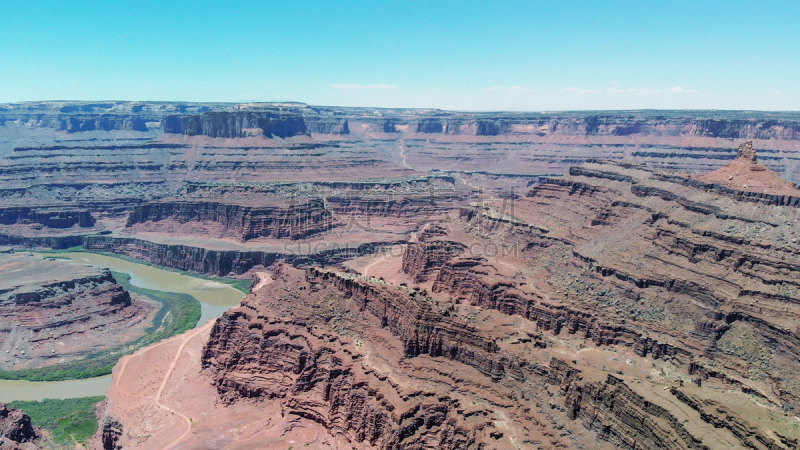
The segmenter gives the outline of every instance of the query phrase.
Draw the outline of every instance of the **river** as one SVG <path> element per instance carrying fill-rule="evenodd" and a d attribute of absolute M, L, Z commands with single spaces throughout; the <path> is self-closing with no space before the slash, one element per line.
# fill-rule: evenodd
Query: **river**
<path fill-rule="evenodd" d="M 246 294 L 226 284 L 184 275 L 150 266 L 112 257 L 90 253 L 75 253 L 58 254 L 58 257 L 68 258 L 76 263 L 111 269 L 113 271 L 131 274 L 131 284 L 138 287 L 163 291 L 189 294 L 201 302 L 201 316 L 198 326 L 218 317 L 229 308 L 239 305 Z M 111 375 L 94 378 L 53 382 L 36 382 L 13 380 L 0 380 L 0 402 L 8 402 L 16 400 L 41 400 L 45 398 L 74 398 L 105 395 L 111 383 Z"/>

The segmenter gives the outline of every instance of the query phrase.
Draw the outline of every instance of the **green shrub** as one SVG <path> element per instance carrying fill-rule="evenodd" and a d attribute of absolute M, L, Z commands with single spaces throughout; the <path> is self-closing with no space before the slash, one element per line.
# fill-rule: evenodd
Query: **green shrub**
<path fill-rule="evenodd" d="M 91 438 L 98 431 L 98 419 L 96 413 L 96 405 L 105 398 L 101 396 L 67 399 L 46 399 L 42 401 L 13 401 L 8 405 L 22 410 L 30 415 L 33 425 L 48 432 L 50 437 L 47 442 L 58 448 L 74 448 L 76 441 L 87 447 Z"/>

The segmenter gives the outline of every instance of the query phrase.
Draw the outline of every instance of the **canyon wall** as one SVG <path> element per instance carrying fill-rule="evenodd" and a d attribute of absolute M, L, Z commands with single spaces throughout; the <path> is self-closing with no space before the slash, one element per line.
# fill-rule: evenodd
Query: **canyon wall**
<path fill-rule="evenodd" d="M 183 224 L 190 222 L 208 222 L 218 224 L 224 234 L 233 234 L 242 241 L 260 237 L 299 239 L 308 237 L 328 231 L 335 226 L 331 212 L 325 208 L 322 200 L 311 200 L 303 203 L 286 200 L 283 204 L 262 207 L 228 203 L 201 201 L 176 201 L 147 203 L 136 206 L 129 216 L 126 227 L 131 227 L 153 221 L 152 227 L 158 229 L 163 227 L 160 221 L 171 220 Z"/>
<path fill-rule="evenodd" d="M 264 111 L 259 112 L 251 111 L 234 111 L 232 112 L 206 112 L 201 115 L 167 115 L 162 120 L 162 130 L 167 134 L 204 135 L 211 137 L 228 138 L 243 137 L 255 135 L 284 138 L 301 135 L 310 135 L 302 116 L 288 113 Z"/>
<path fill-rule="evenodd" d="M 528 444 L 541 444 L 548 426 L 535 419 L 553 408 L 561 409 L 568 420 L 579 420 L 599 438 L 621 448 L 706 449 L 719 447 L 694 429 L 688 429 L 674 413 L 655 404 L 622 378 L 609 375 L 602 379 L 586 379 L 577 367 L 555 358 L 544 364 L 526 360 L 499 347 L 485 330 L 464 324 L 458 308 L 437 302 L 419 291 L 389 286 L 377 280 L 311 268 L 302 273 L 280 268 L 268 292 L 247 298 L 240 307 L 226 313 L 215 325 L 203 355 L 203 367 L 211 373 L 221 400 L 230 403 L 265 398 L 280 402 L 285 412 L 321 424 L 334 435 L 347 439 L 354 448 L 480 448 L 490 443 L 503 447 L 504 430 L 497 418 L 517 423 L 512 438 Z M 737 445 L 762 449 L 784 447 L 759 430 L 738 435 Z M 728 414 L 720 424 L 734 431 L 753 428 L 745 419 Z M 400 356 L 385 352 L 379 365 L 366 355 L 383 346 L 399 346 Z M 552 385 L 561 404 L 542 405 L 539 395 L 550 390 Z M 680 388 L 669 393 L 677 402 L 692 403 Z M 470 377 L 467 385 L 452 369 L 456 363 L 462 378 L 475 369 L 478 378 Z M 547 441 L 552 447 L 568 446 L 569 437 Z M 494 414 L 481 409 L 486 403 L 493 404 Z M 696 407 L 702 415 L 710 405 Z M 463 392 L 473 405 L 464 404 Z"/>
<path fill-rule="evenodd" d="M 392 389 L 392 383 L 383 376 L 358 364 L 360 352 L 335 335 L 326 338 L 325 330 L 308 332 L 303 323 L 318 323 L 314 315 L 307 316 L 306 306 L 297 305 L 299 309 L 290 321 L 275 321 L 265 316 L 264 303 L 246 300 L 241 307 L 228 312 L 215 325 L 203 358 L 204 367 L 212 371 L 220 396 L 228 403 L 243 398 L 263 397 L 283 400 L 287 412 L 320 423 L 336 435 L 342 435 L 358 448 L 474 448 L 477 441 L 489 438 L 487 428 L 493 428 L 480 414 L 465 414 L 460 399 L 432 393 L 407 391 L 399 385 Z M 462 345 L 456 345 L 458 330 L 436 320 L 442 315 L 429 307 L 429 301 L 412 293 L 388 290 L 324 271 L 310 269 L 304 274 L 293 274 L 272 284 L 284 286 L 295 285 L 311 291 L 308 301 L 313 309 L 320 298 L 334 299 L 331 312 L 336 316 L 345 295 L 353 295 L 353 304 L 369 311 L 376 327 L 379 322 L 398 338 L 407 357 L 424 354 L 440 355 L 444 352 L 478 367 L 492 377 L 504 377 L 504 369 L 497 361 L 481 358 L 496 349 L 469 330 L 461 330 L 465 337 Z M 307 278 L 305 283 L 295 284 L 295 276 Z M 428 325 L 413 323 L 413 317 L 419 317 Z M 350 327 L 370 317 L 359 317 Z M 427 329 L 424 335 L 416 335 L 415 330 Z M 259 373 L 257 380 L 250 375 Z"/>
<path fill-rule="evenodd" d="M 244 302 L 217 321 L 203 350 L 201 375 L 175 378 L 205 384 L 209 411 L 229 412 L 244 404 L 266 417 L 283 410 L 279 423 L 314 428 L 347 448 L 531 448 L 797 449 L 800 288 L 800 191 L 788 181 L 799 182 L 798 113 L 721 111 L 497 112 L 466 113 L 425 109 L 314 107 L 297 103 L 203 104 L 112 102 L 39 102 L 0 106 L 0 244 L 64 248 L 82 244 L 86 250 L 122 255 L 170 268 L 218 276 L 258 277 L 260 281 Z M 21 291 L 21 303 L 8 296 L 7 319 L 38 304 L 83 308 L 88 325 L 109 318 L 104 311 L 85 308 L 71 293 L 96 293 L 105 307 L 113 310 L 110 280 Z M 117 409 L 102 431 L 109 449 L 130 441 L 132 419 Z M 169 407 L 189 405 L 177 389 Z M 188 426 L 198 443 L 208 428 Z M 387 248 L 406 243 L 402 260 Z M 187 343 L 199 360 L 201 342 Z M 63 323 L 76 328 L 79 320 L 64 316 Z M 736 149 L 742 137 L 754 140 Z"/>
<path fill-rule="evenodd" d="M 185 245 L 159 243 L 133 238 L 106 236 L 87 236 L 82 240 L 85 250 L 92 251 L 119 254 L 145 261 L 158 266 L 218 276 L 242 274 L 257 266 L 267 267 L 280 260 L 299 266 L 318 264 L 322 265 L 333 264 L 365 255 L 376 253 L 392 245 L 403 242 L 372 242 L 361 244 L 352 244 L 307 246 L 303 245 L 295 246 L 289 245 L 282 251 L 272 251 L 221 250 Z"/>
<path fill-rule="evenodd" d="M 94 226 L 95 221 L 88 209 L 71 209 L 60 207 L 51 207 L 43 206 L 41 207 L 0 207 L 0 224 L 6 225 L 21 224 L 37 224 L 51 228 L 69 228 L 75 225 L 86 228 Z"/>

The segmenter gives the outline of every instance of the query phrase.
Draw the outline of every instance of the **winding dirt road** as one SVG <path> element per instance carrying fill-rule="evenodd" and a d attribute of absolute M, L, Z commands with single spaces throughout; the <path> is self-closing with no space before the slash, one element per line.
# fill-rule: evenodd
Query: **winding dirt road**
<path fill-rule="evenodd" d="M 182 355 L 185 345 L 195 337 L 203 334 L 209 330 L 213 325 L 215 321 L 210 321 L 203 326 L 186 332 L 180 335 L 143 349 L 126 358 L 120 367 L 120 371 L 115 377 L 115 387 L 128 395 L 151 399 L 154 405 L 159 408 L 180 417 L 186 423 L 186 429 L 183 434 L 165 447 L 165 449 L 171 449 L 185 439 L 187 435 L 191 432 L 192 422 L 189 417 L 170 407 L 162 403 L 161 396 L 177 363 Z M 121 388 L 120 381 L 124 376 L 127 364 L 134 356 L 138 356 L 162 346 L 171 343 L 177 339 L 182 340 L 174 356 L 154 397 L 142 396 L 131 393 Z"/>
<path fill-rule="evenodd" d="M 415 170 L 410 166 L 408 165 L 406 161 L 407 157 L 404 154 L 404 140 L 400 138 L 400 157 L 401 155 L 403 165 L 408 168 L 412 170 Z"/>
<path fill-rule="evenodd" d="M 368 276 L 368 272 L 370 268 L 371 268 L 382 261 L 388 258 L 390 256 L 387 254 L 373 262 L 367 266 L 363 269 L 363 276 Z"/>

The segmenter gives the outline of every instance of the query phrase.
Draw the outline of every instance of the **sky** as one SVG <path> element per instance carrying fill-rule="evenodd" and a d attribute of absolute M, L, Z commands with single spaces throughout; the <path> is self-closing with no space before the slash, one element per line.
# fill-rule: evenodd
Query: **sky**
<path fill-rule="evenodd" d="M 800 106 L 800 1 L 693 0 L 493 1 L 458 0 L 246 1 L 191 0 L 43 1 L 0 1 L 0 102 L 55 100 L 245 101 L 297 101 L 318 105 L 436 108 L 458 110 L 711 109 L 798 110 Z"/>

